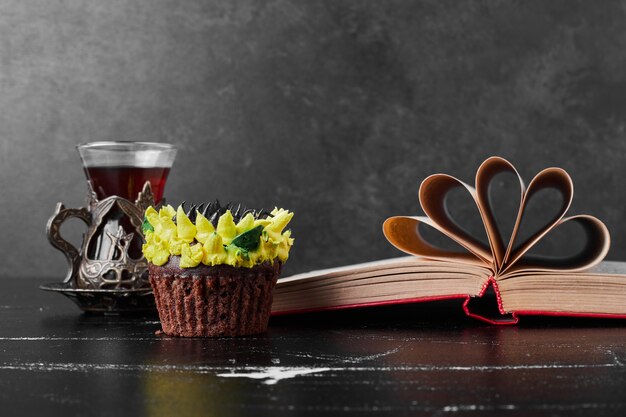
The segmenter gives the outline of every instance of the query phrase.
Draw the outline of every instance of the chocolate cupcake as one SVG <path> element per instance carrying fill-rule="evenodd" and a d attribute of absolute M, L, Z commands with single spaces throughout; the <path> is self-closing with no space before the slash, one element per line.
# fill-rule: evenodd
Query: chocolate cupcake
<path fill-rule="evenodd" d="M 294 215 L 287 210 L 277 209 L 269 212 L 246 210 L 240 207 L 222 206 L 216 202 L 207 205 L 193 206 L 187 213 L 181 205 L 177 210 L 170 206 L 163 207 L 157 212 L 152 206 L 146 210 L 143 228 L 146 242 L 143 246 L 143 254 L 149 262 L 150 280 L 163 330 L 167 335 L 192 337 L 203 336 L 239 336 L 266 332 L 271 308 L 274 286 L 293 243 L 290 230 L 282 231 Z"/>

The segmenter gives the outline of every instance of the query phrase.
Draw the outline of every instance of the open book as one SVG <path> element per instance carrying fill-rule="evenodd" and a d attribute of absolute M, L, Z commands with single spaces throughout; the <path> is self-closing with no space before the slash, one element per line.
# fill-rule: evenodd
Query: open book
<path fill-rule="evenodd" d="M 609 232 L 601 221 L 590 215 L 565 216 L 573 197 L 573 184 L 568 174 L 560 168 L 548 168 L 537 174 L 527 187 L 512 164 L 497 156 L 486 160 L 478 170 L 474 188 L 449 175 L 435 174 L 424 180 L 419 188 L 419 200 L 426 217 L 397 216 L 387 219 L 383 226 L 384 234 L 391 244 L 411 256 L 306 273 L 279 280 L 274 294 L 273 315 L 321 310 L 458 298 L 466 299 L 462 307 L 468 315 L 488 322 L 501 324 L 516 323 L 519 315 L 530 314 L 610 317 L 626 318 L 626 263 L 601 262 L 608 252 L 610 241 Z M 520 204 L 510 236 L 506 242 L 499 228 L 490 199 L 490 186 L 495 177 L 503 173 L 513 174 L 520 183 Z M 527 253 L 553 230 L 568 222 L 578 225 L 584 245 L 579 252 L 561 258 L 532 256 Z M 465 189 L 475 203 L 487 237 L 486 243 L 473 236 L 453 220 L 446 205 L 448 193 L 458 188 Z M 562 198 L 557 213 L 539 230 L 522 240 L 519 231 L 527 213 L 528 202 L 544 189 L 555 189 Z M 447 250 L 430 243 L 419 230 L 424 227 L 431 227 L 459 244 L 465 251 Z M 487 302 L 493 303 L 493 308 L 484 308 Z"/>

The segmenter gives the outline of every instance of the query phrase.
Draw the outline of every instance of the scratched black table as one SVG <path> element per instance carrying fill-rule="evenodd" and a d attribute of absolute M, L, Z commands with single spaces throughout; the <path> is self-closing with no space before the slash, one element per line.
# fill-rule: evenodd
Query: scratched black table
<path fill-rule="evenodd" d="M 0 415 L 168 416 L 327 415 L 544 415 L 548 416 L 605 415 L 626 415 L 626 322 L 615 320 L 527 319 L 515 327 L 490 327 L 464 317 L 457 302 L 419 304 L 277 318 L 272 318 L 268 334 L 234 339 L 181 339 L 154 335 L 159 326 L 156 316 L 130 317 L 84 315 L 66 298 L 36 289 L 44 280 L 3 279 L 0 295 Z"/>

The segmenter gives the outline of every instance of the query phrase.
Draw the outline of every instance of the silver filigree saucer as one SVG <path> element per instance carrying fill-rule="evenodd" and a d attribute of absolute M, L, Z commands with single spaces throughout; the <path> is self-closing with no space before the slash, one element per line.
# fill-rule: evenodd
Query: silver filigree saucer
<path fill-rule="evenodd" d="M 148 279 L 147 262 L 141 253 L 140 245 L 143 241 L 141 227 L 145 210 L 154 203 L 150 183 L 146 182 L 134 203 L 119 196 L 111 196 L 99 201 L 89 182 L 89 192 L 87 206 L 78 208 L 66 208 L 62 203 L 58 203 L 54 214 L 49 220 L 47 226 L 47 236 L 53 246 L 63 252 L 68 261 L 69 269 L 64 281 L 40 286 L 42 290 L 59 292 L 70 298 L 84 311 L 108 313 L 119 313 L 156 311 L 152 290 Z M 78 249 L 61 237 L 60 228 L 64 221 L 72 217 L 81 219 L 87 226 L 82 245 Z M 94 245 L 103 250 L 98 251 L 96 257 L 91 254 Z M 112 213 L 116 216 L 113 226 L 109 227 L 109 223 Z M 131 254 L 131 247 L 136 252 Z"/>

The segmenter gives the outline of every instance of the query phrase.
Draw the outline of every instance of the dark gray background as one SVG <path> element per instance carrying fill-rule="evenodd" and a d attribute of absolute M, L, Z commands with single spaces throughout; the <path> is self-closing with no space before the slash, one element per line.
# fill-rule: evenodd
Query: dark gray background
<path fill-rule="evenodd" d="M 528 180 L 543 167 L 557 165 L 569 171 L 577 188 L 572 212 L 596 214 L 612 231 L 613 243 L 609 258 L 626 260 L 626 225 L 623 220 L 626 143 L 626 3 L 585 1 L 478 2 L 466 1 L 174 1 L 134 0 L 87 1 L 13 0 L 0 3 L 0 191 L 0 275 L 22 277 L 44 276 L 63 278 L 66 260 L 45 240 L 44 227 L 58 200 L 74 207 L 83 204 L 86 188 L 75 144 L 98 140 L 139 140 L 172 142 L 180 149 L 165 192 L 170 201 L 213 199 L 234 200 L 253 206 L 283 206 L 296 212 L 292 227 L 296 241 L 287 273 L 400 255 L 382 238 L 381 222 L 390 215 L 420 213 L 416 198 L 419 182 L 429 173 L 446 172 L 471 182 L 478 164 L 493 153 L 510 159 Z"/>

